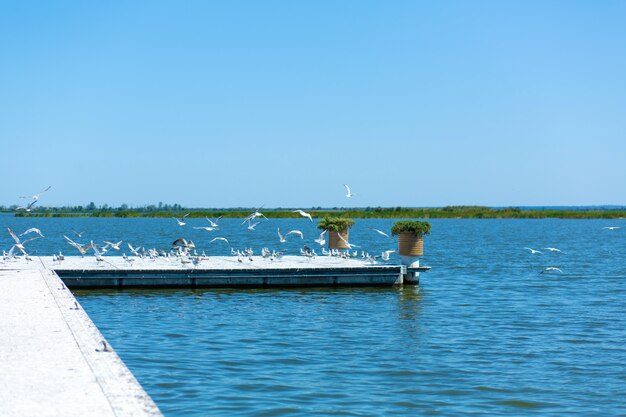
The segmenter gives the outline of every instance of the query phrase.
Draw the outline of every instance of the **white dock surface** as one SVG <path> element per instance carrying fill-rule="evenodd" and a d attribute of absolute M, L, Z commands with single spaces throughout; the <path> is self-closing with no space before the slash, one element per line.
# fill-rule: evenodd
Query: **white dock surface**
<path fill-rule="evenodd" d="M 5 270 L 0 270 L 0 416 L 6 417 L 43 416 L 161 416 L 160 411 L 113 350 L 103 351 L 103 337 L 84 311 L 77 305 L 74 297 L 55 274 L 45 270 Z"/>

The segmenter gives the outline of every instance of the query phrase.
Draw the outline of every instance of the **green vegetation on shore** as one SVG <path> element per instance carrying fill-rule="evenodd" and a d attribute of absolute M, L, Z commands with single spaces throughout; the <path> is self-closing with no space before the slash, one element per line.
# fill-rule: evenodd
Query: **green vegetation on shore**
<path fill-rule="evenodd" d="M 594 208 L 566 209 L 540 208 L 522 209 L 514 207 L 504 208 L 495 208 L 480 206 L 447 206 L 438 208 L 409 208 L 401 207 L 387 208 L 377 207 L 355 208 L 336 208 L 330 209 L 314 208 L 307 210 L 313 217 L 320 218 L 328 217 L 357 218 L 471 218 L 559 218 L 580 219 L 603 218 L 607 219 L 626 218 L 626 209 Z M 181 215 L 189 212 L 192 218 L 214 217 L 222 216 L 226 218 L 246 218 L 254 209 L 243 208 L 229 209 L 203 209 L 185 208 L 178 205 L 163 207 L 148 206 L 141 208 L 129 208 L 124 205 L 118 208 L 114 208 L 106 206 L 96 207 L 92 205 L 85 207 L 62 207 L 58 208 L 42 207 L 30 213 L 19 211 L 15 212 L 15 216 L 20 217 L 109 217 L 132 218 L 144 217 L 159 218 L 167 218 Z M 300 218 L 300 215 L 286 208 L 262 209 L 263 214 L 269 218 Z"/>

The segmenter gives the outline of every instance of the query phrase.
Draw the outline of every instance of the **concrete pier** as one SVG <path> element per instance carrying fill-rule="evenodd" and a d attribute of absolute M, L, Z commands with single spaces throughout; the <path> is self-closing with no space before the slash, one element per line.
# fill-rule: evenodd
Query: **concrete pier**
<path fill-rule="evenodd" d="M 426 271 L 428 267 L 409 268 L 401 265 L 373 264 L 360 259 L 329 257 L 309 258 L 301 256 L 288 256 L 275 260 L 256 256 L 239 260 L 235 257 L 208 257 L 195 262 L 174 257 L 151 259 L 134 257 L 130 259 L 108 256 L 99 261 L 92 257 L 67 257 L 61 262 L 50 257 L 18 258 L 0 263 L 0 417 L 42 416 L 96 416 L 101 417 L 162 416 L 156 406 L 83 310 L 69 289 L 80 288 L 255 287 L 324 286 L 388 286 L 402 284 L 416 285 L 420 271 Z"/>
<path fill-rule="evenodd" d="M 160 411 L 98 330 L 71 293 L 54 272 L 41 268 L 41 263 L 38 269 L 9 270 L 4 264 L 0 273 L 0 415 L 4 417 L 45 416 L 83 417 L 88 416 L 161 416 Z"/>

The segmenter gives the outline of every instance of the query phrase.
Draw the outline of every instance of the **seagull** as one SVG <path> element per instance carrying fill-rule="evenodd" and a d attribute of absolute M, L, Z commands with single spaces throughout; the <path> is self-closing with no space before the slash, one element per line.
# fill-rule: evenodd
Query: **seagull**
<path fill-rule="evenodd" d="M 25 210 L 26 212 L 30 212 L 32 208 L 36 203 L 39 200 L 33 200 L 25 207 L 17 207 L 16 210 Z"/>
<path fill-rule="evenodd" d="M 291 234 L 295 234 L 300 236 L 302 240 L 303 239 L 304 239 L 303 233 L 301 231 L 297 230 L 292 230 L 286 234 L 285 237 Z"/>
<path fill-rule="evenodd" d="M 104 240 L 104 243 L 108 246 L 109 246 L 114 249 L 114 250 L 119 251 L 120 249 L 119 245 L 121 245 L 122 241 L 120 241 L 116 243 L 111 242 Z"/>
<path fill-rule="evenodd" d="M 80 238 L 84 232 L 80 232 L 73 228 L 70 229 L 76 234 L 76 236 Z"/>
<path fill-rule="evenodd" d="M 326 242 L 326 241 L 324 238 L 325 232 L 326 234 L 327 230 L 323 230 L 321 234 L 320 233 L 319 238 L 314 240 L 317 243 L 321 245 L 319 246 L 324 246 Z"/>
<path fill-rule="evenodd" d="M 222 237 L 217 237 L 213 239 L 208 243 L 213 243 L 215 241 L 220 240 L 226 242 L 228 245 L 229 243 L 229 242 L 226 238 Z"/>
<path fill-rule="evenodd" d="M 100 251 L 98 250 L 97 245 L 94 244 L 92 240 L 89 246 L 93 249 L 96 259 L 97 262 L 103 262 L 104 260 L 101 255 Z"/>
<path fill-rule="evenodd" d="M 548 267 L 539 273 L 542 274 L 546 272 L 555 271 L 561 273 L 563 273 L 564 272 L 560 269 L 556 267 Z"/>
<path fill-rule="evenodd" d="M 184 220 L 191 214 L 189 213 L 186 214 L 181 217 L 183 218 L 179 218 L 173 217 L 177 222 L 179 226 L 183 226 L 187 224 L 186 223 Z"/>
<path fill-rule="evenodd" d="M 92 246 L 90 245 L 82 245 L 75 242 L 71 240 L 71 239 L 64 235 L 64 237 L 68 242 L 71 246 L 75 247 L 81 254 L 81 256 L 85 257 L 84 256 L 89 248 Z"/>
<path fill-rule="evenodd" d="M 299 210 L 294 210 L 291 212 L 298 213 L 301 215 L 301 216 L 309 218 L 309 219 L 312 223 L 312 220 L 313 222 L 311 214 L 307 213 L 302 210 L 297 209 Z"/>
<path fill-rule="evenodd" d="M 40 195 L 47 191 L 52 187 L 50 186 L 47 187 L 47 188 L 34 195 L 28 196 L 21 196 L 18 198 L 25 198 L 25 199 L 29 198 L 33 200 L 33 203 L 39 200 Z"/>
<path fill-rule="evenodd" d="M 346 190 L 346 197 L 349 198 L 356 196 L 356 194 L 352 193 L 350 187 L 348 185 L 344 184 L 344 186 Z"/>
<path fill-rule="evenodd" d="M 246 222 L 250 222 L 256 218 L 258 217 L 262 217 L 266 219 L 267 221 L 267 217 L 260 212 L 259 211 L 263 206 L 260 207 L 254 210 L 254 212 L 244 219 L 244 221 L 240 224 L 242 225 Z"/>
<path fill-rule="evenodd" d="M 11 236 L 15 242 L 15 243 L 11 248 L 9 252 L 10 256 L 16 247 L 18 249 L 26 256 L 28 256 L 28 255 L 25 250 L 24 245 L 26 243 L 32 240 L 39 238 L 41 236 L 36 236 L 32 238 L 28 239 L 24 241 L 20 241 L 19 237 L 15 234 L 11 228 L 7 228 L 8 231 Z"/>
<path fill-rule="evenodd" d="M 353 247 L 357 248 L 361 247 L 353 244 L 351 244 L 346 240 L 345 240 L 341 234 L 338 234 L 339 238 L 345 243 L 348 248 L 348 249 L 352 249 Z"/>
<path fill-rule="evenodd" d="M 213 221 L 207 217 L 205 217 L 206 219 L 209 223 L 211 227 L 215 228 L 219 228 L 219 225 L 216 223 L 224 216 L 220 216 L 216 218 L 215 221 Z"/>
<path fill-rule="evenodd" d="M 192 227 L 195 229 L 202 229 L 207 231 L 208 232 L 214 231 L 215 230 L 219 230 L 219 228 L 215 227 Z"/>
<path fill-rule="evenodd" d="M 141 257 L 141 254 L 139 253 L 140 247 L 134 248 L 133 247 L 130 243 L 127 243 L 127 245 L 132 254 L 138 257 Z"/>
<path fill-rule="evenodd" d="M 381 254 L 381 259 L 385 261 L 388 261 L 390 258 L 391 253 L 393 253 L 396 251 L 394 250 L 386 250 L 388 251 L 383 251 Z"/>
<path fill-rule="evenodd" d="M 253 231 L 255 230 L 255 227 L 261 222 L 252 223 L 250 218 L 250 220 L 248 220 L 248 224 L 247 229 Z"/>
<path fill-rule="evenodd" d="M 616 226 L 606 226 L 608 227 L 603 227 L 603 229 L 614 230 L 619 229 L 622 227 Z"/>
<path fill-rule="evenodd" d="M 27 230 L 19 235 L 20 237 L 30 233 L 35 233 L 39 235 L 39 237 L 44 237 L 40 230 L 37 228 L 31 228 Z"/>
<path fill-rule="evenodd" d="M 377 232 L 377 233 L 393 240 L 388 234 L 378 229 L 372 228 L 367 228 L 370 230 Z"/>
<path fill-rule="evenodd" d="M 547 247 L 542 249 L 547 250 L 551 252 L 558 252 L 563 253 L 560 249 L 552 247 Z"/>
<path fill-rule="evenodd" d="M 280 243 L 285 243 L 286 241 L 285 237 L 281 234 L 280 229 L 281 228 L 277 228 L 277 231 Z"/>
<path fill-rule="evenodd" d="M 180 254 L 180 252 L 184 252 L 186 254 L 191 250 L 195 249 L 195 245 L 192 240 L 188 241 L 183 238 L 179 238 L 172 243 L 172 247 L 178 249 Z"/>
<path fill-rule="evenodd" d="M 524 249 L 530 250 L 532 255 L 536 253 L 542 254 L 542 252 L 541 251 L 526 247 Z"/>

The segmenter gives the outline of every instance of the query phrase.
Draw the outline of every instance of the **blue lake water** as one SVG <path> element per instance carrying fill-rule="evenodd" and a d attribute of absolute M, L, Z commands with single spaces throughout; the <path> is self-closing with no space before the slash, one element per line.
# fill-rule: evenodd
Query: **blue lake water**
<path fill-rule="evenodd" d="M 371 289 L 331 288 L 274 290 L 78 291 L 76 295 L 82 305 L 166 416 L 213 416 L 228 415 L 279 416 L 480 415 L 626 415 L 626 220 L 458 220 L 433 220 L 432 235 L 426 237 L 423 263 L 434 268 L 421 276 L 421 287 Z M 177 237 L 191 238 L 209 254 L 228 254 L 229 248 L 207 244 L 211 236 L 225 236 L 238 248 L 280 248 L 275 230 L 302 229 L 310 247 L 318 231 L 307 219 L 264 221 L 251 233 L 236 220 L 227 220 L 218 235 L 188 228 L 207 221 L 194 218 L 182 229 L 171 219 L 27 219 L 0 216 L 0 221 L 19 232 L 34 225 L 47 236 L 26 245 L 35 254 L 45 255 L 62 249 L 66 255 L 74 254 L 61 235 L 70 235 L 70 227 L 85 231 L 83 241 L 108 239 L 165 248 Z M 373 253 L 394 248 L 395 244 L 367 228 L 389 230 L 392 220 L 357 220 L 349 239 Z M 531 254 L 525 247 L 539 249 L 550 246 L 560 248 L 564 253 Z M 11 242 L 7 232 L 0 235 L 0 248 L 8 250 Z M 294 240 L 285 245 L 294 255 L 303 242 Z M 549 265 L 561 268 L 563 273 L 539 273 Z M 611 231 L 602 228 L 616 225 L 623 228 Z"/>

